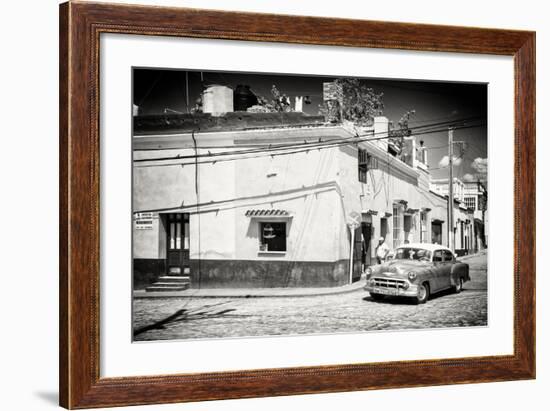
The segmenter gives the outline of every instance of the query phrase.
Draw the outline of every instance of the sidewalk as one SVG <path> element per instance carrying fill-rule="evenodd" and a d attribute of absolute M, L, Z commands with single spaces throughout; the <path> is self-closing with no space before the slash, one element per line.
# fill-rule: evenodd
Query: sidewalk
<path fill-rule="evenodd" d="M 336 287 L 308 288 L 249 288 L 229 289 L 225 288 L 215 289 L 188 289 L 184 291 L 166 292 L 148 292 L 144 290 L 140 290 L 134 291 L 133 296 L 138 299 L 149 298 L 260 298 L 275 297 L 279 298 L 288 297 L 305 297 L 331 295 L 342 294 L 362 290 L 365 284 L 363 275 L 361 280 L 355 282 L 347 285 Z"/>
<path fill-rule="evenodd" d="M 472 254 L 468 254 L 457 258 L 458 261 L 469 260 L 469 259 L 485 255 L 487 254 L 487 249 L 483 249 L 485 250 L 481 250 L 476 253 Z"/>
<path fill-rule="evenodd" d="M 148 292 L 144 290 L 137 290 L 133 292 L 133 296 L 138 299 L 157 298 L 262 298 L 275 297 L 279 298 L 290 297 L 305 297 L 331 295 L 342 294 L 362 290 L 365 284 L 364 275 L 362 275 L 361 279 L 351 284 L 337 287 L 303 288 L 228 288 L 189 289 L 182 291 L 164 292 Z M 458 261 L 466 261 L 472 258 L 478 257 L 486 254 L 487 250 L 481 250 L 479 253 L 462 256 L 457 258 Z"/>

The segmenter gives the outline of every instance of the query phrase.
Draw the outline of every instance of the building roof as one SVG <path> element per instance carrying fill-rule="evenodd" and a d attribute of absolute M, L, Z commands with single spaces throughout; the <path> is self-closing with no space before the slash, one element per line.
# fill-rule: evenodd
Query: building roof
<path fill-rule="evenodd" d="M 162 114 L 135 116 L 133 123 L 134 135 L 145 135 L 178 134 L 195 131 L 205 132 L 228 131 L 274 128 L 324 126 L 328 125 L 323 115 L 307 115 L 302 112 L 289 112 L 257 113 L 242 111 L 235 112 L 229 112 L 219 116 L 215 116 L 209 113 L 179 114 Z"/>
<path fill-rule="evenodd" d="M 194 135 L 201 146 L 232 145 L 236 148 L 242 145 L 249 145 L 253 144 L 264 145 L 270 144 L 275 140 L 280 143 L 302 143 L 306 141 L 327 141 L 340 138 L 345 139 L 353 138 L 355 135 L 340 124 L 324 124 L 311 126 L 285 126 L 239 130 L 212 130 L 200 131 Z M 193 134 L 187 130 L 180 133 L 150 133 L 133 136 L 133 150 L 185 149 L 194 148 Z"/>

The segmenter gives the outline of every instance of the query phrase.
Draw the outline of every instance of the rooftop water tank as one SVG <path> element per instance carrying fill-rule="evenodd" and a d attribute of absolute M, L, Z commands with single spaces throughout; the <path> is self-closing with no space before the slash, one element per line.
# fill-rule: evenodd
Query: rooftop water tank
<path fill-rule="evenodd" d="M 235 111 L 247 111 L 248 108 L 258 104 L 258 100 L 256 96 L 250 89 L 250 85 L 239 85 L 235 88 L 234 97 L 234 102 L 233 106 Z"/>
<path fill-rule="evenodd" d="M 233 90 L 229 87 L 222 85 L 209 85 L 203 92 L 203 113 L 210 113 L 214 116 L 218 116 L 228 112 L 233 112 Z"/>

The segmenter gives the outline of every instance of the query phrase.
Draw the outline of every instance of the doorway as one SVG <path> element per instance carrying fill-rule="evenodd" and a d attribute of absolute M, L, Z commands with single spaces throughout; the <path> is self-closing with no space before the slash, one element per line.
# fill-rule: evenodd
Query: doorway
<path fill-rule="evenodd" d="M 384 239 L 385 242 L 387 240 L 388 226 L 388 219 L 384 217 L 383 216 L 380 220 L 380 237 Z"/>
<path fill-rule="evenodd" d="M 353 282 L 359 280 L 362 274 L 362 251 L 363 247 L 362 234 L 362 229 L 360 225 L 359 227 L 355 228 L 354 233 L 353 256 L 353 270 L 352 280 Z"/>
<path fill-rule="evenodd" d="M 166 238 L 166 275 L 190 275 L 189 260 L 189 213 L 170 213 L 165 216 Z"/>
<path fill-rule="evenodd" d="M 371 250 L 372 228 L 372 223 L 368 222 L 361 222 L 362 248 L 362 264 L 363 268 L 367 267 L 372 265 L 371 258 Z"/>
<path fill-rule="evenodd" d="M 442 223 L 437 221 L 433 221 L 431 227 L 432 225 L 432 234 L 431 239 L 432 237 L 432 243 L 437 244 L 442 244 Z"/>
<path fill-rule="evenodd" d="M 411 239 L 412 215 L 404 215 L 403 225 L 404 237 L 404 244 L 408 244 L 412 242 Z"/>

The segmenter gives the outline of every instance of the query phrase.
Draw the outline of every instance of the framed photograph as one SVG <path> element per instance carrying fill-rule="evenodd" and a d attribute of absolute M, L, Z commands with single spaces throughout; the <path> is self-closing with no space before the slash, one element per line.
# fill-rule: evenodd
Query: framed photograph
<path fill-rule="evenodd" d="M 139 6 L 71 2 L 60 5 L 60 405 L 69 409 L 528 379 L 535 378 L 535 41 L 534 32 Z"/>

